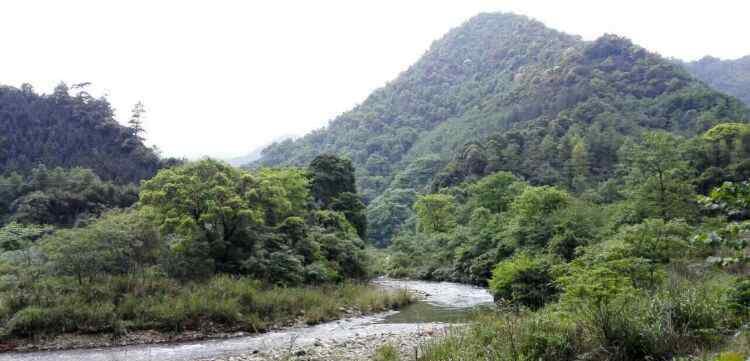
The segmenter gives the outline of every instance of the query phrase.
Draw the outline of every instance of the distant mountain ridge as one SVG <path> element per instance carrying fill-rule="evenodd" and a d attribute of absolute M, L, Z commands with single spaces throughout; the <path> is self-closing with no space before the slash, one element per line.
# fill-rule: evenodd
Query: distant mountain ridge
<path fill-rule="evenodd" d="M 273 140 L 262 145 L 258 146 L 246 154 L 241 156 L 228 158 L 224 160 L 231 165 L 239 167 L 248 165 L 256 161 L 261 158 L 263 150 L 272 144 L 277 142 L 281 142 L 287 140 L 294 140 L 297 136 L 290 134 L 287 134 L 276 137 Z"/>
<path fill-rule="evenodd" d="M 375 91 L 360 105 L 336 118 L 327 126 L 296 140 L 277 143 L 264 150 L 258 165 L 302 165 L 318 154 L 331 153 L 350 157 L 357 170 L 358 186 L 369 204 L 369 217 L 376 225 L 391 217 L 408 218 L 409 210 L 389 209 L 387 198 L 413 199 L 413 193 L 421 193 L 500 170 L 510 171 L 535 184 L 557 184 L 572 189 L 603 182 L 615 173 L 620 144 L 649 130 L 663 130 L 684 135 L 692 135 L 705 131 L 717 123 L 746 121 L 750 112 L 739 100 L 714 90 L 694 78 L 683 68 L 616 35 L 606 35 L 592 42 L 548 28 L 538 21 L 512 14 L 479 14 L 437 41 L 419 61 L 384 87 Z M 370 235 L 379 240 L 389 235 Z"/>
<path fill-rule="evenodd" d="M 163 163 L 154 150 L 144 145 L 142 137 L 130 128 L 120 125 L 114 118 L 111 106 L 105 99 L 95 99 L 82 90 L 72 96 L 68 87 L 63 84 L 56 88 L 52 94 L 42 95 L 35 93 L 31 86 L 25 85 L 20 88 L 0 85 L 0 175 L 15 172 L 24 174 L 40 164 L 44 164 L 47 168 L 61 167 L 66 168 L 80 167 L 92 169 L 100 178 L 120 183 L 132 183 L 153 176 Z"/>
<path fill-rule="evenodd" d="M 694 76 L 710 85 L 716 89 L 736 97 L 743 101 L 745 104 L 750 106 L 750 55 L 734 60 L 722 60 L 711 56 L 707 56 L 697 61 L 689 62 L 681 62 Z"/>

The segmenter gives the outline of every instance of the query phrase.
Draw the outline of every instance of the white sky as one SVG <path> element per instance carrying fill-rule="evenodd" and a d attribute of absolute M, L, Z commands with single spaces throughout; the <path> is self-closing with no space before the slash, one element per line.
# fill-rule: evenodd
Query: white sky
<path fill-rule="evenodd" d="M 327 121 L 365 99 L 370 92 L 396 77 L 426 51 L 431 42 L 477 13 L 485 11 L 510 11 L 535 18 L 554 28 L 592 40 L 605 32 L 628 36 L 638 44 L 667 56 L 693 60 L 708 54 L 723 58 L 735 58 L 750 54 L 749 0 L 639 0 L 621 1 L 528 0 L 398 1 L 383 0 L 315 1 L 159 1 L 67 0 L 31 1 L 11 0 L 0 3 L 0 30 L 3 39 L 0 60 L 0 83 L 17 86 L 27 81 L 46 94 L 60 81 L 72 83 L 91 82 L 93 95 L 108 94 L 121 122 L 126 122 L 132 105 L 141 99 L 145 105 L 148 143 L 157 145 L 165 155 L 195 157 L 206 155 L 223 157 L 243 154 L 281 134 L 302 134 L 325 125 Z"/>

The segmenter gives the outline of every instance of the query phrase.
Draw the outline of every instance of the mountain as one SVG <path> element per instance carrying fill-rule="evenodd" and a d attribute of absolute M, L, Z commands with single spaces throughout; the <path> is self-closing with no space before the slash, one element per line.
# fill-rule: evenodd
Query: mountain
<path fill-rule="evenodd" d="M 0 164 L 0 175 L 15 172 L 26 174 L 41 164 L 49 168 L 88 168 L 94 171 L 101 179 L 118 183 L 131 183 L 153 176 L 163 163 L 153 149 L 145 146 L 141 137 L 130 128 L 121 125 L 114 119 L 111 105 L 104 99 L 95 99 L 82 90 L 72 96 L 68 87 L 63 84 L 56 88 L 52 94 L 42 95 L 35 93 L 31 86 L 25 85 L 20 88 L 0 85 Z"/>
<path fill-rule="evenodd" d="M 734 60 L 723 60 L 713 57 L 708 56 L 693 62 L 682 63 L 688 70 L 692 74 L 697 78 L 705 82 L 716 89 L 736 97 L 743 101 L 745 104 L 750 105 L 750 55 Z"/>
<path fill-rule="evenodd" d="M 226 162 L 233 166 L 241 167 L 252 163 L 256 161 L 261 158 L 263 149 L 267 148 L 267 147 L 276 142 L 281 142 L 289 139 L 293 140 L 297 136 L 290 134 L 286 134 L 281 136 L 277 137 L 272 141 L 257 147 L 252 150 L 246 154 L 241 156 L 226 159 Z"/>
<path fill-rule="evenodd" d="M 393 81 L 373 93 L 360 105 L 334 119 L 328 126 L 296 140 L 277 143 L 264 150 L 258 164 L 269 165 L 304 164 L 319 153 L 333 153 L 350 157 L 357 170 L 358 186 L 369 202 L 370 231 L 391 230 L 383 234 L 370 234 L 378 241 L 386 240 L 410 214 L 410 202 L 415 195 L 501 170 L 510 171 L 532 184 L 553 184 L 579 191 L 610 179 L 616 170 L 619 148 L 625 142 L 649 130 L 663 130 L 683 135 L 692 135 L 705 131 L 717 123 L 747 120 L 749 112 L 737 99 L 715 91 L 691 76 L 685 69 L 616 35 L 606 35 L 592 42 L 548 28 L 538 21 L 512 14 L 479 14 L 435 42 L 422 58 Z"/>

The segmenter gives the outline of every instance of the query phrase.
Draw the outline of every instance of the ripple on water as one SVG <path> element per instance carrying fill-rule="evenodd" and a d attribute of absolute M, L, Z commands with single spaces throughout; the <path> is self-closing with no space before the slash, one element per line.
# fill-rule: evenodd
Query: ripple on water
<path fill-rule="evenodd" d="M 378 278 L 374 283 L 386 288 L 398 288 L 410 290 L 423 296 L 416 302 L 405 307 L 397 313 L 388 316 L 383 319 L 382 323 L 462 323 L 468 321 L 478 308 L 493 305 L 493 298 L 489 292 L 483 288 L 462 284 L 447 282 L 433 282 L 409 280 L 400 280 L 384 278 Z"/>

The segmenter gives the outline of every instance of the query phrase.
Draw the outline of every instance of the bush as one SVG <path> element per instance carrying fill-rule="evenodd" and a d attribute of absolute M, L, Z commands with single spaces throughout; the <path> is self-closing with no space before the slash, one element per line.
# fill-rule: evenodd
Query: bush
<path fill-rule="evenodd" d="M 686 355 L 698 349 L 714 346 L 722 339 L 726 308 L 722 305 L 721 297 L 704 285 L 690 285 L 680 284 L 660 291 L 652 295 L 641 293 L 630 294 L 621 296 L 608 303 L 593 304 L 579 310 L 578 316 L 586 320 L 585 326 L 594 336 L 597 343 L 610 355 L 617 355 L 617 360 L 666 359 L 674 355 Z"/>
<path fill-rule="evenodd" d="M 517 305 L 522 305 L 533 309 L 537 309 L 543 306 L 549 301 L 555 298 L 557 291 L 550 273 L 550 264 L 542 257 L 533 257 L 523 252 L 515 255 L 510 259 L 500 262 L 493 271 L 493 277 L 488 281 L 495 300 L 504 300 Z"/>
<path fill-rule="evenodd" d="M 72 300 L 62 300 L 62 305 L 46 308 L 35 306 L 28 307 L 18 312 L 11 318 L 6 327 L 8 333 L 17 336 L 32 336 L 40 334 L 52 334 L 70 332 L 78 332 L 91 333 L 108 331 L 111 326 L 114 308 L 111 304 L 102 303 L 86 304 Z"/>
<path fill-rule="evenodd" d="M 730 308 L 739 315 L 747 317 L 750 313 L 750 278 L 744 277 L 736 280 L 736 281 L 730 290 L 729 299 Z"/>
<path fill-rule="evenodd" d="M 467 329 L 452 331 L 443 338 L 423 346 L 424 357 L 420 360 L 430 361 L 435 360 L 517 360 L 540 361 L 559 361 L 574 360 L 582 353 L 587 350 L 584 335 L 575 323 L 567 319 L 565 315 L 554 311 L 546 309 L 535 313 L 525 312 L 503 312 L 481 315 L 478 320 Z"/>
<path fill-rule="evenodd" d="M 457 330 L 438 340 L 424 346 L 424 361 L 505 359 L 534 361 L 587 360 L 633 361 L 638 360 L 668 360 L 693 355 L 698 351 L 709 350 L 719 345 L 727 333 L 727 325 L 732 321 L 727 315 L 727 307 L 721 291 L 724 287 L 716 285 L 722 280 L 711 275 L 702 279 L 676 280 L 661 288 L 650 292 L 634 290 L 609 298 L 603 303 L 592 299 L 577 303 L 575 307 L 553 304 L 537 311 L 523 310 L 518 311 L 508 310 L 481 315 L 477 321 L 467 328 Z"/>
<path fill-rule="evenodd" d="M 373 361 L 399 361 L 400 357 L 397 348 L 390 344 L 386 344 L 381 346 L 377 348 L 373 357 Z"/>

